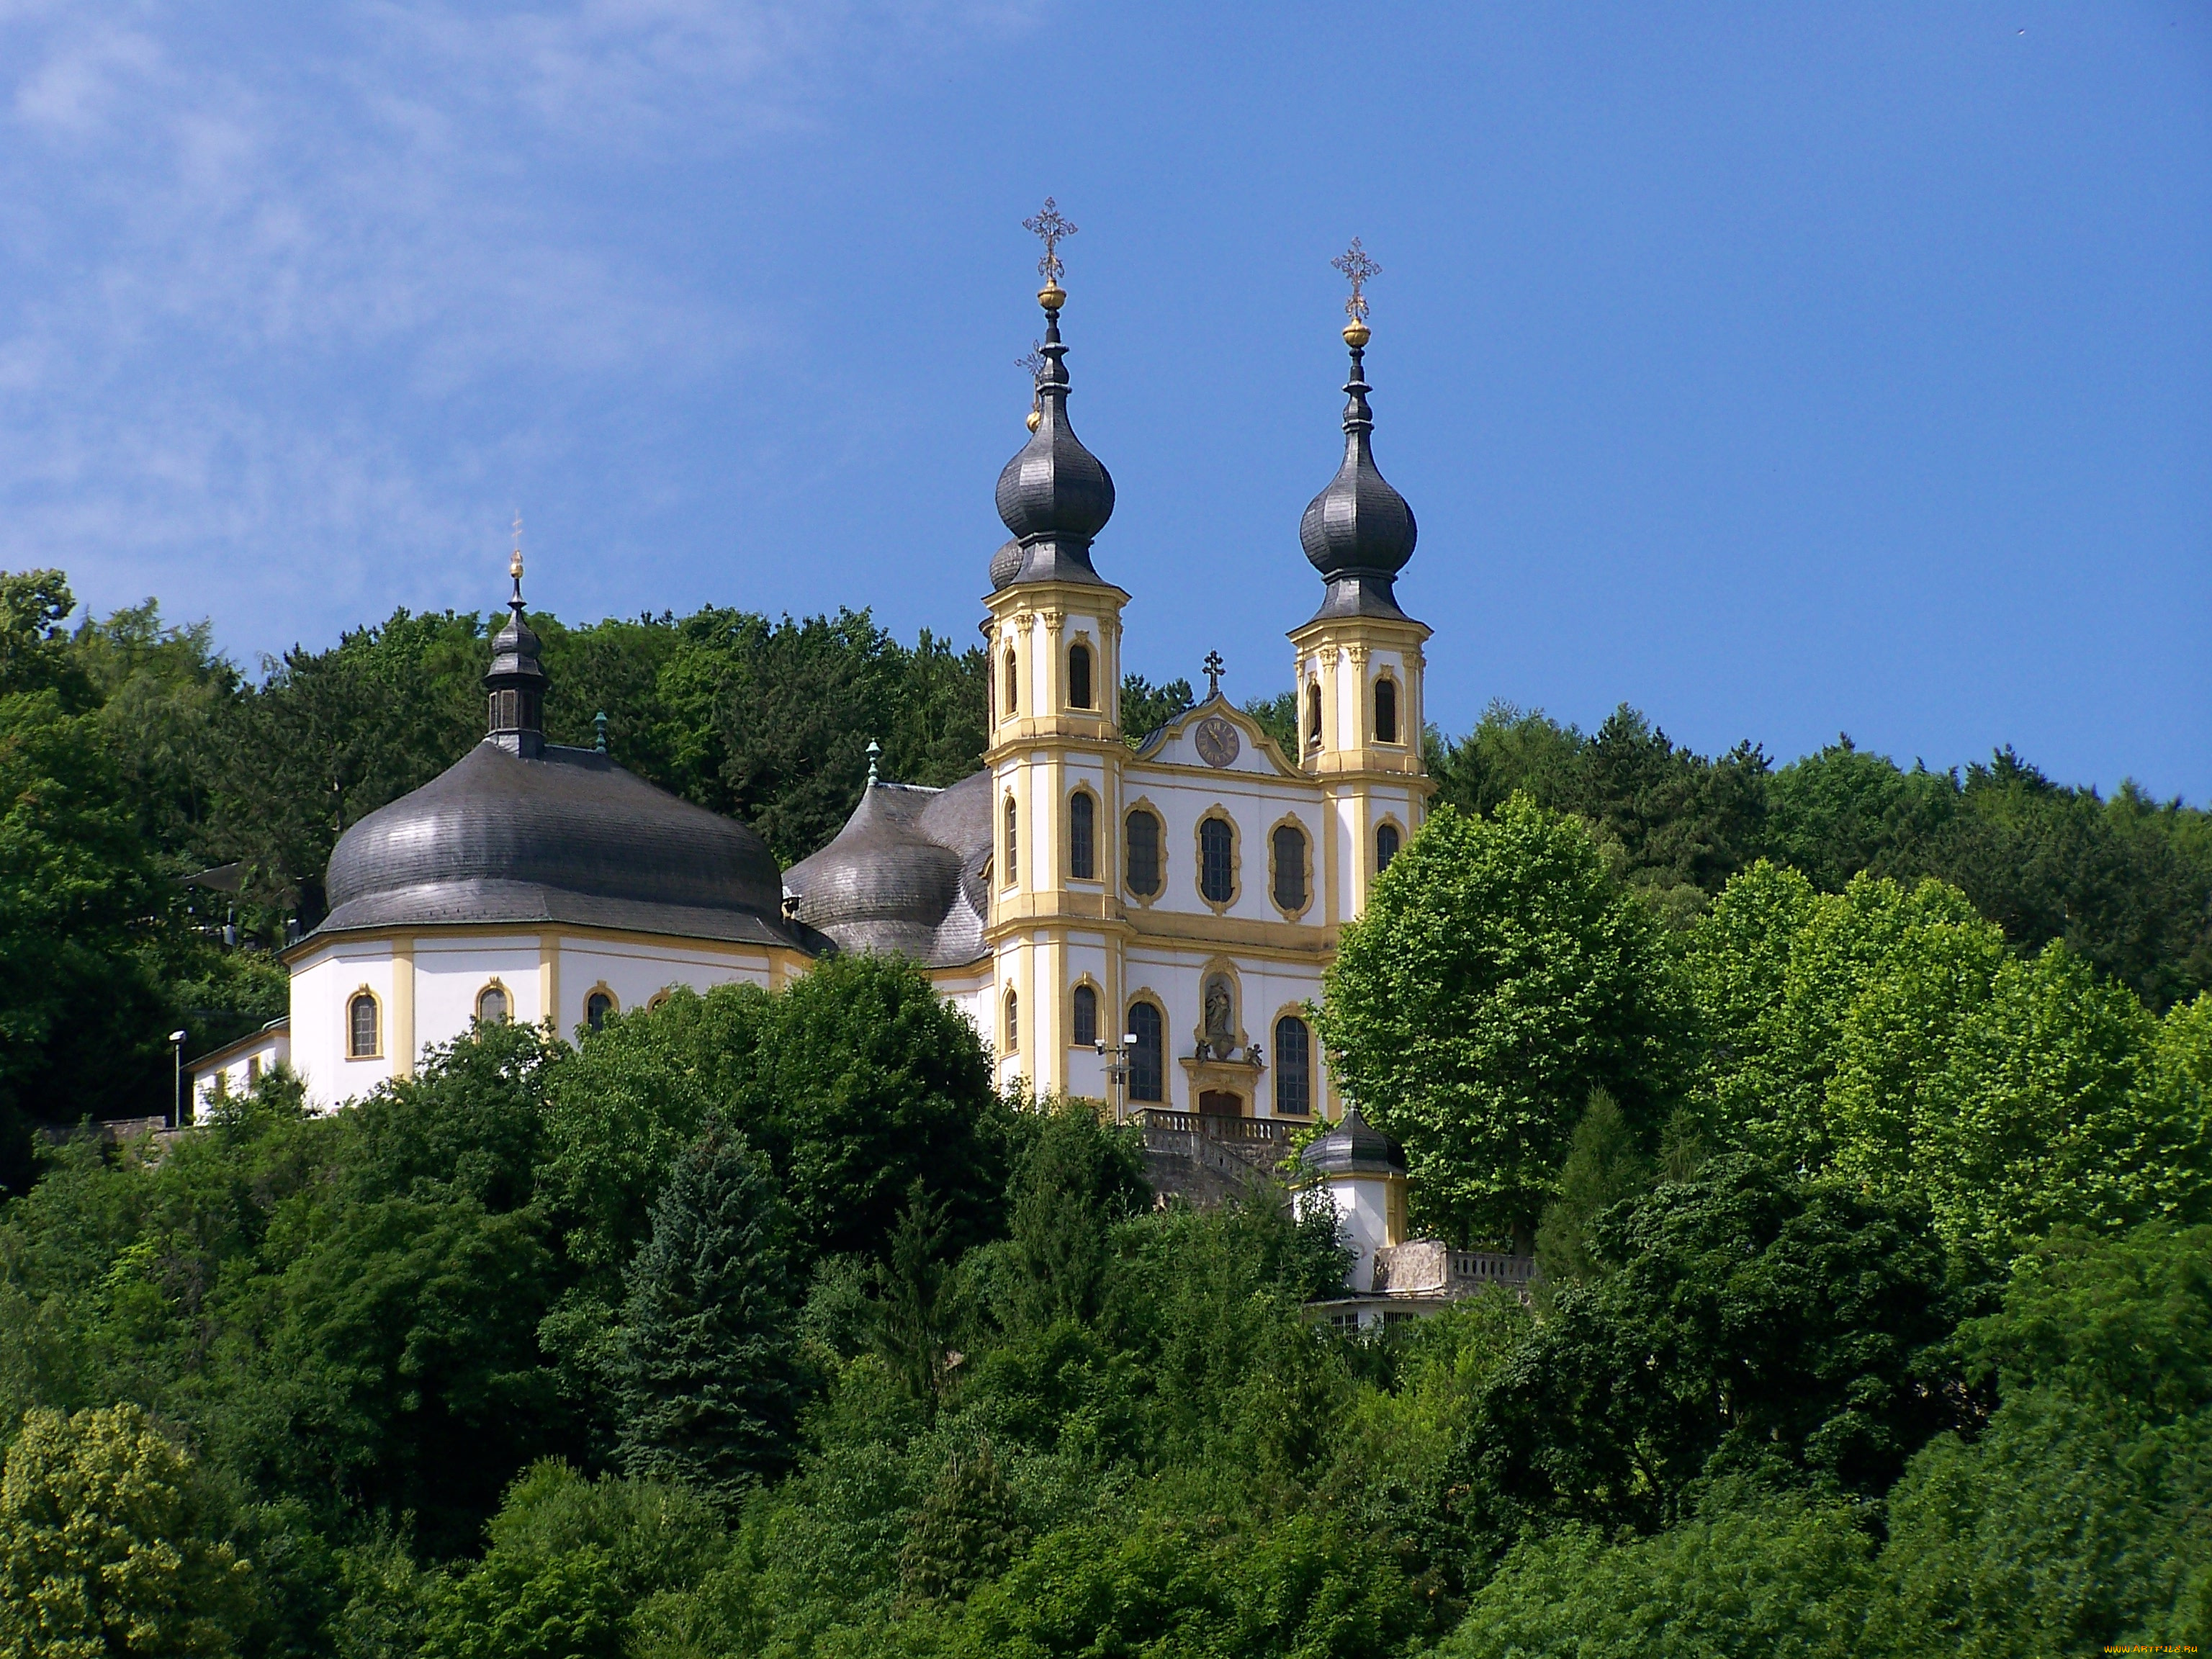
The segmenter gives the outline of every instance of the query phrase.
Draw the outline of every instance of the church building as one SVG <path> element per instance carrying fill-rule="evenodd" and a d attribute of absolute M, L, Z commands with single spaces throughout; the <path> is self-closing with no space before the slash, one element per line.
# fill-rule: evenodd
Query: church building
<path fill-rule="evenodd" d="M 1057 240 L 1073 231 L 1048 207 L 1030 226 L 1045 238 L 1042 340 L 1028 441 L 1000 475 L 995 503 L 1010 537 L 989 562 L 983 629 L 991 661 L 988 741 L 981 770 L 941 791 L 875 779 L 832 842 L 784 872 L 750 828 L 668 795 L 594 750 L 547 744 L 541 725 L 546 680 L 525 614 L 518 552 L 508 621 L 494 641 L 484 741 L 445 774 L 347 830 L 328 866 L 329 915 L 289 951 L 290 1019 L 194 1065 L 199 1101 L 287 1059 L 325 1108 L 359 1097 L 481 1021 L 530 1019 L 568 1034 L 680 986 L 781 985 L 828 951 L 902 951 L 975 1021 L 1006 1085 L 1103 1099 L 1115 1106 L 1247 1119 L 1256 1133 L 1340 1112 L 1310 1018 L 1342 925 L 1361 914 L 1374 879 L 1419 826 L 1432 787 L 1422 773 L 1424 626 L 1401 610 L 1394 583 L 1415 548 L 1415 517 L 1371 457 L 1364 283 L 1376 270 L 1357 245 L 1338 264 L 1352 280 L 1342 465 L 1304 511 L 1297 536 L 1322 583 L 1316 608 L 1288 632 L 1300 726 L 1294 755 L 1220 696 L 1215 657 L 1206 699 L 1155 732 L 1124 733 L 1118 720 L 1126 592 L 1093 562 L 1115 503 L 1112 478 L 1070 426 Z"/>

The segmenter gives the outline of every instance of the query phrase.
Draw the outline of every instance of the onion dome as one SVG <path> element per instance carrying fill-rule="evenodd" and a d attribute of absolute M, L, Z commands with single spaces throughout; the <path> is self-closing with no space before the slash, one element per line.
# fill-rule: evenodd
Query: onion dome
<path fill-rule="evenodd" d="M 1014 581 L 1020 570 L 1024 554 L 1020 543 L 1011 538 L 1003 544 L 993 556 L 988 568 L 989 579 L 994 592 Z"/>
<path fill-rule="evenodd" d="M 539 639 L 526 623 L 521 584 L 523 561 L 519 541 L 509 564 L 514 589 L 508 605 L 510 618 L 494 638 L 492 663 L 483 681 L 489 698 L 488 739 L 513 753 L 532 757 L 543 750 L 543 700 L 549 680 L 538 661 Z"/>
<path fill-rule="evenodd" d="M 1047 239 L 1047 254 L 1039 265 L 1047 280 L 1038 296 L 1046 317 L 1046 336 L 1036 349 L 1042 364 L 1036 372 L 1031 438 L 1003 470 L 996 486 L 996 509 L 1020 549 L 1020 562 L 1012 576 L 1001 580 L 1000 559 L 991 567 L 994 589 L 1018 581 L 1062 580 L 1101 583 L 1090 561 L 1091 544 L 1109 520 L 1115 503 L 1114 485 L 1106 468 L 1080 443 L 1069 423 L 1066 404 L 1070 390 L 1058 319 L 1066 296 L 1056 280 L 1060 266 L 1053 249 L 1059 238 L 1073 233 L 1047 201 L 1046 214 L 1028 223 Z"/>
<path fill-rule="evenodd" d="M 1350 350 L 1350 378 L 1344 388 L 1349 398 L 1342 420 L 1346 442 L 1344 460 L 1334 480 L 1307 505 L 1298 532 L 1306 556 L 1328 584 L 1316 619 L 1357 616 L 1403 617 L 1394 594 L 1395 578 L 1413 553 L 1418 532 L 1413 514 L 1403 497 L 1378 472 L 1371 452 L 1372 417 L 1364 373 L 1364 349 L 1370 337 L 1356 281 L 1352 322 L 1342 331 Z M 1365 259 L 1355 242 L 1350 258 Z M 1359 280 L 1375 271 L 1370 262 Z"/>
<path fill-rule="evenodd" d="M 1364 1122 L 1355 1103 L 1334 1128 L 1308 1145 L 1299 1158 L 1302 1168 L 1310 1175 L 1366 1174 L 1384 1175 L 1406 1172 L 1407 1162 L 1402 1147 Z"/>

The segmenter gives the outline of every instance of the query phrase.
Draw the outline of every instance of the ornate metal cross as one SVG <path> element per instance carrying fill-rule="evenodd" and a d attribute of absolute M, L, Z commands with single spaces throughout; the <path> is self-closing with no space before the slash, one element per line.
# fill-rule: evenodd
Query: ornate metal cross
<path fill-rule="evenodd" d="M 1225 669 L 1224 661 L 1218 651 L 1210 651 L 1201 665 L 1209 679 L 1209 698 L 1218 696 L 1218 681 Z"/>
<path fill-rule="evenodd" d="M 1332 260 L 1331 264 L 1347 278 L 1351 285 L 1351 295 L 1346 304 L 1346 314 L 1354 320 L 1364 322 L 1368 315 L 1368 302 L 1364 294 L 1364 283 L 1382 273 L 1382 267 L 1364 251 L 1360 238 L 1355 237 L 1346 252 Z"/>
<path fill-rule="evenodd" d="M 1054 283 L 1064 272 L 1064 266 L 1057 256 L 1056 248 L 1060 241 L 1078 234 L 1078 227 L 1066 220 L 1057 210 L 1054 198 L 1048 197 L 1040 213 L 1023 222 L 1024 228 L 1043 240 L 1045 252 L 1038 264 L 1039 272 L 1048 284 Z"/>
<path fill-rule="evenodd" d="M 1034 383 L 1042 374 L 1047 362 L 1041 353 L 1041 342 L 1033 342 L 1032 349 L 1021 357 L 1015 360 L 1015 366 L 1028 371 Z"/>

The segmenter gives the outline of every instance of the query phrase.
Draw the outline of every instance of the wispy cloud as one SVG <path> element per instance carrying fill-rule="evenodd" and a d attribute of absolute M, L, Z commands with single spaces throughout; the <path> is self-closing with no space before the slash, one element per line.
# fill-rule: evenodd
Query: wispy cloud
<path fill-rule="evenodd" d="M 588 0 L 494 11 L 392 0 L 322 8 L 86 7 L 0 0 L 0 563 L 64 562 L 108 601 L 155 590 L 189 611 L 222 607 L 324 620 L 373 608 L 398 575 L 452 594 L 440 566 L 481 526 L 483 495 L 519 464 L 558 453 L 567 439 L 548 422 L 593 399 L 711 376 L 752 343 L 763 295 L 669 264 L 611 233 L 584 204 L 621 200 L 626 176 L 679 162 L 714 172 L 771 135 L 804 134 L 871 78 L 1022 21 L 1018 7 Z"/>

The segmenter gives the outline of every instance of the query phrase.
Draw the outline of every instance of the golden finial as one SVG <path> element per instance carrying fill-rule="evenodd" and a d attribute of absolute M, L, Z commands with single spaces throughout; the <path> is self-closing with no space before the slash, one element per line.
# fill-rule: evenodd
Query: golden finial
<path fill-rule="evenodd" d="M 1016 360 L 1016 366 L 1028 370 L 1031 377 L 1033 388 L 1032 406 L 1026 417 L 1026 427 L 1034 434 L 1042 424 L 1041 393 L 1038 387 L 1048 361 L 1042 354 L 1042 342 L 1033 342 L 1032 349 L 1022 357 Z"/>
<path fill-rule="evenodd" d="M 514 520 L 513 529 L 514 544 L 510 562 L 510 577 L 519 583 L 524 574 L 524 561 L 521 545 L 522 526 L 522 517 L 518 511 Z"/>
<path fill-rule="evenodd" d="M 1048 312 L 1057 312 L 1064 304 L 1066 296 L 1058 282 L 1065 269 L 1056 252 L 1058 242 L 1078 233 L 1078 228 L 1058 213 L 1054 198 L 1048 197 L 1040 213 L 1023 222 L 1024 228 L 1043 240 L 1046 250 L 1037 266 L 1046 283 L 1038 295 L 1039 304 Z"/>
<path fill-rule="evenodd" d="M 1347 251 L 1330 262 L 1350 281 L 1351 293 L 1345 307 L 1350 320 L 1342 332 L 1346 343 L 1355 349 L 1363 349 L 1372 337 L 1366 322 L 1368 302 L 1363 291 L 1366 283 L 1382 273 L 1382 267 L 1364 251 L 1360 238 L 1355 237 Z"/>

